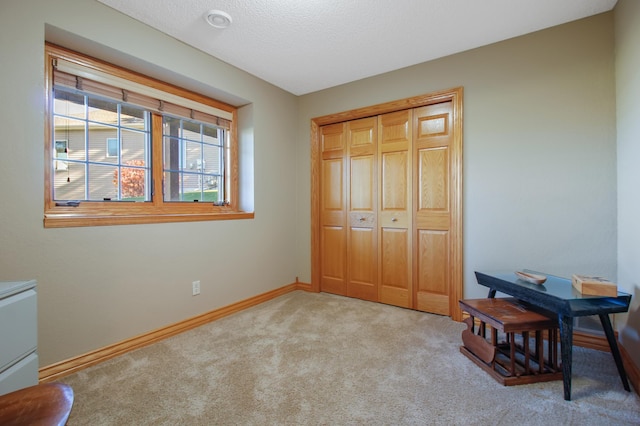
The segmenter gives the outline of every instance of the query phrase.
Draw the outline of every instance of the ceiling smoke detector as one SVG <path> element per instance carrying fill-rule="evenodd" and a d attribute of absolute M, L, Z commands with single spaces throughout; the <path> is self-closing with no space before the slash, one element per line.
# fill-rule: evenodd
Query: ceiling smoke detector
<path fill-rule="evenodd" d="M 216 28 L 224 29 L 231 25 L 232 21 L 232 17 L 227 13 L 223 11 L 217 10 L 209 10 L 205 15 L 205 20 L 212 26 Z"/>

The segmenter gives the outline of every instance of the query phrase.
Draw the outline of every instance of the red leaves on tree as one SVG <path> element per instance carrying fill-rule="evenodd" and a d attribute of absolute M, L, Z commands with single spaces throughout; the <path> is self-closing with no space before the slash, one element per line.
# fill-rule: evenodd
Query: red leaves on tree
<path fill-rule="evenodd" d="M 121 169 L 122 171 L 122 176 L 120 177 L 121 191 L 122 197 L 128 198 L 139 197 L 144 197 L 145 193 L 145 169 L 141 168 L 132 168 L 123 166 Z M 130 160 L 123 164 L 127 165 L 144 167 L 145 163 L 144 160 Z M 114 173 L 114 177 L 113 182 L 116 187 L 118 186 L 119 173 L 117 169 Z"/>

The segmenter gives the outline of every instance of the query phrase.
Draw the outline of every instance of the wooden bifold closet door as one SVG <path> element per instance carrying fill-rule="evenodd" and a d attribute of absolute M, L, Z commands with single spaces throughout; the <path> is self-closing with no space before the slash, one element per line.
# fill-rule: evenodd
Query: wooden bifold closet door
<path fill-rule="evenodd" d="M 412 307 L 412 229 L 412 185 L 411 176 L 412 162 L 411 158 L 412 134 L 412 110 L 406 110 L 382 115 L 378 117 L 379 135 L 378 149 L 381 178 L 379 187 L 381 195 L 379 204 L 380 242 L 379 249 L 380 271 L 379 302 L 404 307 Z"/>
<path fill-rule="evenodd" d="M 460 318 L 457 302 L 462 293 L 461 174 L 462 143 L 461 134 L 461 89 L 456 89 L 451 95 L 413 98 L 405 104 L 417 105 L 403 110 L 393 103 L 316 119 L 312 123 L 312 191 L 312 288 L 316 290 Z M 334 122 L 346 116 L 355 118 Z"/>

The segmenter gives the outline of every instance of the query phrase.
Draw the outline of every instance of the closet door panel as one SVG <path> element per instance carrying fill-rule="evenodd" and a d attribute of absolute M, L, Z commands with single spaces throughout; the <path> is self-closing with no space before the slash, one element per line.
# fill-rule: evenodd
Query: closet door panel
<path fill-rule="evenodd" d="M 407 150 L 411 143 L 412 135 L 411 110 L 405 110 L 386 114 L 380 116 L 380 147 L 383 152 L 390 152 Z"/>
<path fill-rule="evenodd" d="M 321 201 L 322 209 L 321 246 L 322 253 L 321 270 L 321 291 L 343 295 L 346 295 L 346 242 L 344 180 L 344 163 L 343 159 L 323 160 L 322 175 L 322 194 Z"/>
<path fill-rule="evenodd" d="M 417 206 L 416 229 L 437 229 L 448 230 L 450 225 L 449 197 L 450 193 L 449 176 L 449 159 L 447 147 L 419 149 L 417 156 Z"/>
<path fill-rule="evenodd" d="M 374 301 L 378 301 L 377 252 L 377 227 L 376 206 L 377 192 L 376 188 L 377 174 L 376 146 L 377 138 L 377 121 L 375 117 L 351 121 L 347 123 L 347 142 L 349 163 L 348 182 L 348 216 L 349 225 L 347 248 L 348 273 L 347 278 L 347 296 Z"/>
<path fill-rule="evenodd" d="M 409 196 L 407 176 L 409 176 L 409 168 L 411 163 L 409 159 L 409 153 L 406 151 L 386 152 L 381 153 L 382 165 L 381 212 L 388 213 L 395 217 L 403 216 L 403 219 L 408 219 L 408 194 Z M 394 211 L 403 214 L 394 215 Z"/>
<path fill-rule="evenodd" d="M 376 122 L 375 118 L 369 118 L 347 123 L 349 134 L 348 136 L 349 142 L 350 155 L 355 156 L 361 155 L 374 152 L 375 146 L 376 131 L 375 126 Z"/>
<path fill-rule="evenodd" d="M 452 102 L 445 102 L 414 109 L 414 125 L 415 137 L 414 144 L 415 192 L 415 228 L 414 233 L 417 243 L 414 248 L 415 270 L 415 309 L 449 316 L 452 303 L 450 299 L 451 266 L 450 262 L 451 197 L 451 147 L 453 142 L 451 117 L 452 113 Z"/>
<path fill-rule="evenodd" d="M 374 156 L 370 155 L 364 156 L 352 157 L 350 163 L 351 167 L 350 180 L 350 212 L 364 212 L 373 213 L 375 208 L 374 199 L 375 195 L 374 191 L 374 187 L 372 183 L 375 175 L 374 170 L 376 166 L 374 162 Z"/>
<path fill-rule="evenodd" d="M 382 115 L 379 118 L 379 139 L 380 203 L 378 215 L 380 224 L 379 234 L 380 238 L 379 258 L 380 262 L 380 302 L 403 307 L 412 307 L 412 269 L 411 248 L 412 244 L 411 231 L 412 191 L 411 170 L 412 166 L 411 155 L 412 130 L 411 119 L 411 109 Z"/>
<path fill-rule="evenodd" d="M 346 243 L 344 227 L 323 226 L 321 238 L 322 251 L 321 268 L 321 287 L 322 291 L 341 295 L 346 295 L 346 278 L 345 276 L 346 266 L 345 262 L 346 258 Z"/>
<path fill-rule="evenodd" d="M 449 315 L 449 233 L 445 231 L 420 230 L 418 233 L 418 260 L 417 309 L 438 314 Z"/>
<path fill-rule="evenodd" d="M 410 238 L 410 233 L 408 229 L 386 228 L 381 228 L 381 259 L 380 302 L 403 307 L 409 307 L 410 296 L 411 292 L 410 267 L 409 268 L 411 252 L 409 242 Z"/>
<path fill-rule="evenodd" d="M 322 214 L 322 220 L 324 225 L 344 225 L 345 215 L 344 173 L 344 163 L 343 159 L 333 159 L 331 160 L 324 160 L 322 164 L 322 178 L 321 182 L 322 190 L 321 198 Z"/>
<path fill-rule="evenodd" d="M 343 295 L 346 295 L 346 281 L 347 277 L 346 252 L 347 236 L 346 187 L 345 155 L 347 151 L 344 123 L 321 127 L 321 142 L 322 156 L 320 172 L 320 217 L 321 221 L 320 234 L 320 250 L 321 254 L 320 269 L 320 285 L 321 291 Z"/>
<path fill-rule="evenodd" d="M 347 288 L 347 296 L 373 301 L 377 301 L 377 267 L 376 256 L 377 252 L 375 243 L 376 239 L 374 228 L 366 228 L 352 227 L 350 231 L 350 241 L 348 258 L 349 260 L 349 280 Z"/>
<path fill-rule="evenodd" d="M 416 115 L 416 139 L 424 143 L 436 145 L 449 144 L 451 133 L 451 115 L 452 109 L 451 102 L 443 102 L 443 103 L 417 108 Z"/>
<path fill-rule="evenodd" d="M 449 213 L 449 159 L 447 146 L 442 147 L 422 149 L 418 151 L 418 209 L 422 211 L 439 212 Z"/>
<path fill-rule="evenodd" d="M 337 156 L 343 156 L 345 151 L 346 144 L 345 146 L 344 123 L 339 123 L 337 124 L 329 125 L 321 127 L 321 151 L 324 159 L 325 158 L 332 155 Z"/>

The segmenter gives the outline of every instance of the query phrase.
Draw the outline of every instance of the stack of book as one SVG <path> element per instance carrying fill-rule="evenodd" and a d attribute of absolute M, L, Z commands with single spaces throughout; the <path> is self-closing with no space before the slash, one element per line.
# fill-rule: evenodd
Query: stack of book
<path fill-rule="evenodd" d="M 608 296 L 617 296 L 618 292 L 616 284 L 606 279 L 606 278 L 591 276 L 580 275 L 574 274 L 572 277 L 572 283 L 573 287 L 583 294 L 589 295 Z"/>

